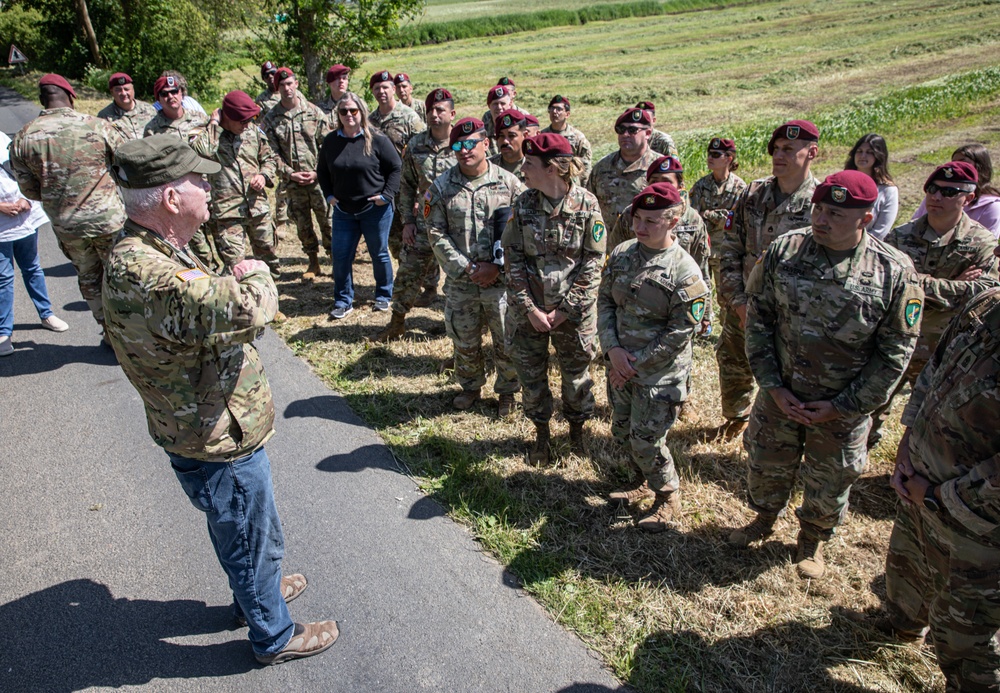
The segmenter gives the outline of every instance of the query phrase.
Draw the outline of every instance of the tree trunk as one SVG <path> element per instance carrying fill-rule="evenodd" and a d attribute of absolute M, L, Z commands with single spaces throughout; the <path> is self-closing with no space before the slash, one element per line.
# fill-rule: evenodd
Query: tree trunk
<path fill-rule="evenodd" d="M 321 62 L 321 57 L 316 50 L 315 39 L 316 13 L 310 9 L 300 8 L 300 13 L 298 18 L 299 36 L 308 87 L 309 98 L 319 98 L 321 89 L 323 68 Z"/>
<path fill-rule="evenodd" d="M 95 31 L 91 22 L 87 5 L 86 0 L 74 0 L 79 20 L 84 32 L 87 44 L 94 62 L 97 67 L 105 67 L 100 51 Z"/>

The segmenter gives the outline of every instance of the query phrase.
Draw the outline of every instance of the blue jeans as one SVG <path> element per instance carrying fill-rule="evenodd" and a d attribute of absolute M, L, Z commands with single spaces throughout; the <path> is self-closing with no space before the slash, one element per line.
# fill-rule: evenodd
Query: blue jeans
<path fill-rule="evenodd" d="M 21 239 L 0 243 L 0 337 L 11 336 L 13 329 L 14 277 L 14 262 L 16 262 L 21 272 L 23 282 L 41 320 L 50 317 L 53 313 L 46 286 L 44 273 L 39 261 L 37 249 L 37 232 Z"/>
<path fill-rule="evenodd" d="M 334 206 L 332 220 L 332 255 L 334 279 L 334 305 L 348 307 L 353 304 L 354 294 L 352 270 L 358 243 L 363 235 L 372 259 L 374 276 L 376 284 L 375 298 L 391 300 L 393 287 L 393 271 L 388 246 L 388 238 L 393 215 L 393 208 L 391 204 L 380 206 L 371 204 L 359 213 L 353 214 L 342 211 L 338 205 Z"/>
<path fill-rule="evenodd" d="M 266 451 L 262 447 L 250 455 L 231 462 L 203 462 L 167 452 L 174 471 L 183 489 L 195 507 L 206 514 L 210 537 L 219 561 L 228 576 L 234 598 L 236 615 L 245 614 L 249 629 L 249 638 L 256 654 L 267 655 L 279 652 L 291 639 L 294 626 L 281 592 L 281 564 L 284 552 L 283 533 L 274 500 L 270 466 Z"/>

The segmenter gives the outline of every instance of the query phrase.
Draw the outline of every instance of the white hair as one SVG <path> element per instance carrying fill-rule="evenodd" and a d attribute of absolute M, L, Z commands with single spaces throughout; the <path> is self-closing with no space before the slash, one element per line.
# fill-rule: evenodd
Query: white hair
<path fill-rule="evenodd" d="M 123 201 L 127 215 L 145 215 L 151 213 L 160 206 L 164 192 L 167 188 L 176 186 L 177 181 L 149 188 L 130 188 L 118 187 Z"/>

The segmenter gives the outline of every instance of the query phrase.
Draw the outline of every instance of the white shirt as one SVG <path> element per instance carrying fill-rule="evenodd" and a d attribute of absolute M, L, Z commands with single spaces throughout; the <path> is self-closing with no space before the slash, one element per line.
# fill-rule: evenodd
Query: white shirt
<path fill-rule="evenodd" d="M 29 200 L 32 208 L 13 217 L 0 213 L 0 242 L 9 242 L 22 239 L 36 232 L 38 227 L 50 221 L 43 210 L 40 202 Z M 24 197 L 21 193 L 15 178 L 9 168 L 9 148 L 11 141 L 7 135 L 0 131 L 0 202 L 8 203 L 16 201 Z"/>

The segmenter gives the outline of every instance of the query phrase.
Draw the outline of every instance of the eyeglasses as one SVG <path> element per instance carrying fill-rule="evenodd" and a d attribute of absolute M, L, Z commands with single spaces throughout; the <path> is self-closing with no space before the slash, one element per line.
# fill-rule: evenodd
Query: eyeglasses
<path fill-rule="evenodd" d="M 360 112 L 358 108 L 342 108 L 338 109 L 338 113 L 343 116 L 350 115 L 356 115 Z"/>
<path fill-rule="evenodd" d="M 621 125 L 615 126 L 615 132 L 619 135 L 625 134 L 634 135 L 641 131 L 647 130 L 647 128 L 631 125 L 627 126 Z"/>
<path fill-rule="evenodd" d="M 254 116 L 247 119 L 240 121 L 241 125 L 248 125 L 256 120 L 257 116 Z"/>
<path fill-rule="evenodd" d="M 180 89 L 167 89 L 159 91 L 159 95 L 160 97 L 172 95 L 179 93 Z"/>
<path fill-rule="evenodd" d="M 934 183 L 930 183 L 926 188 L 926 193 L 929 195 L 939 193 L 946 198 L 953 198 L 961 194 L 968 194 L 972 191 L 968 191 L 961 188 L 941 187 Z"/>
<path fill-rule="evenodd" d="M 713 159 L 717 159 L 723 157 L 727 153 L 720 151 L 708 151 L 708 158 Z"/>
<path fill-rule="evenodd" d="M 482 142 L 484 138 L 477 138 L 473 139 L 469 139 L 453 143 L 451 146 L 452 151 L 459 152 L 463 150 L 470 151 L 474 149 L 478 143 Z"/>

